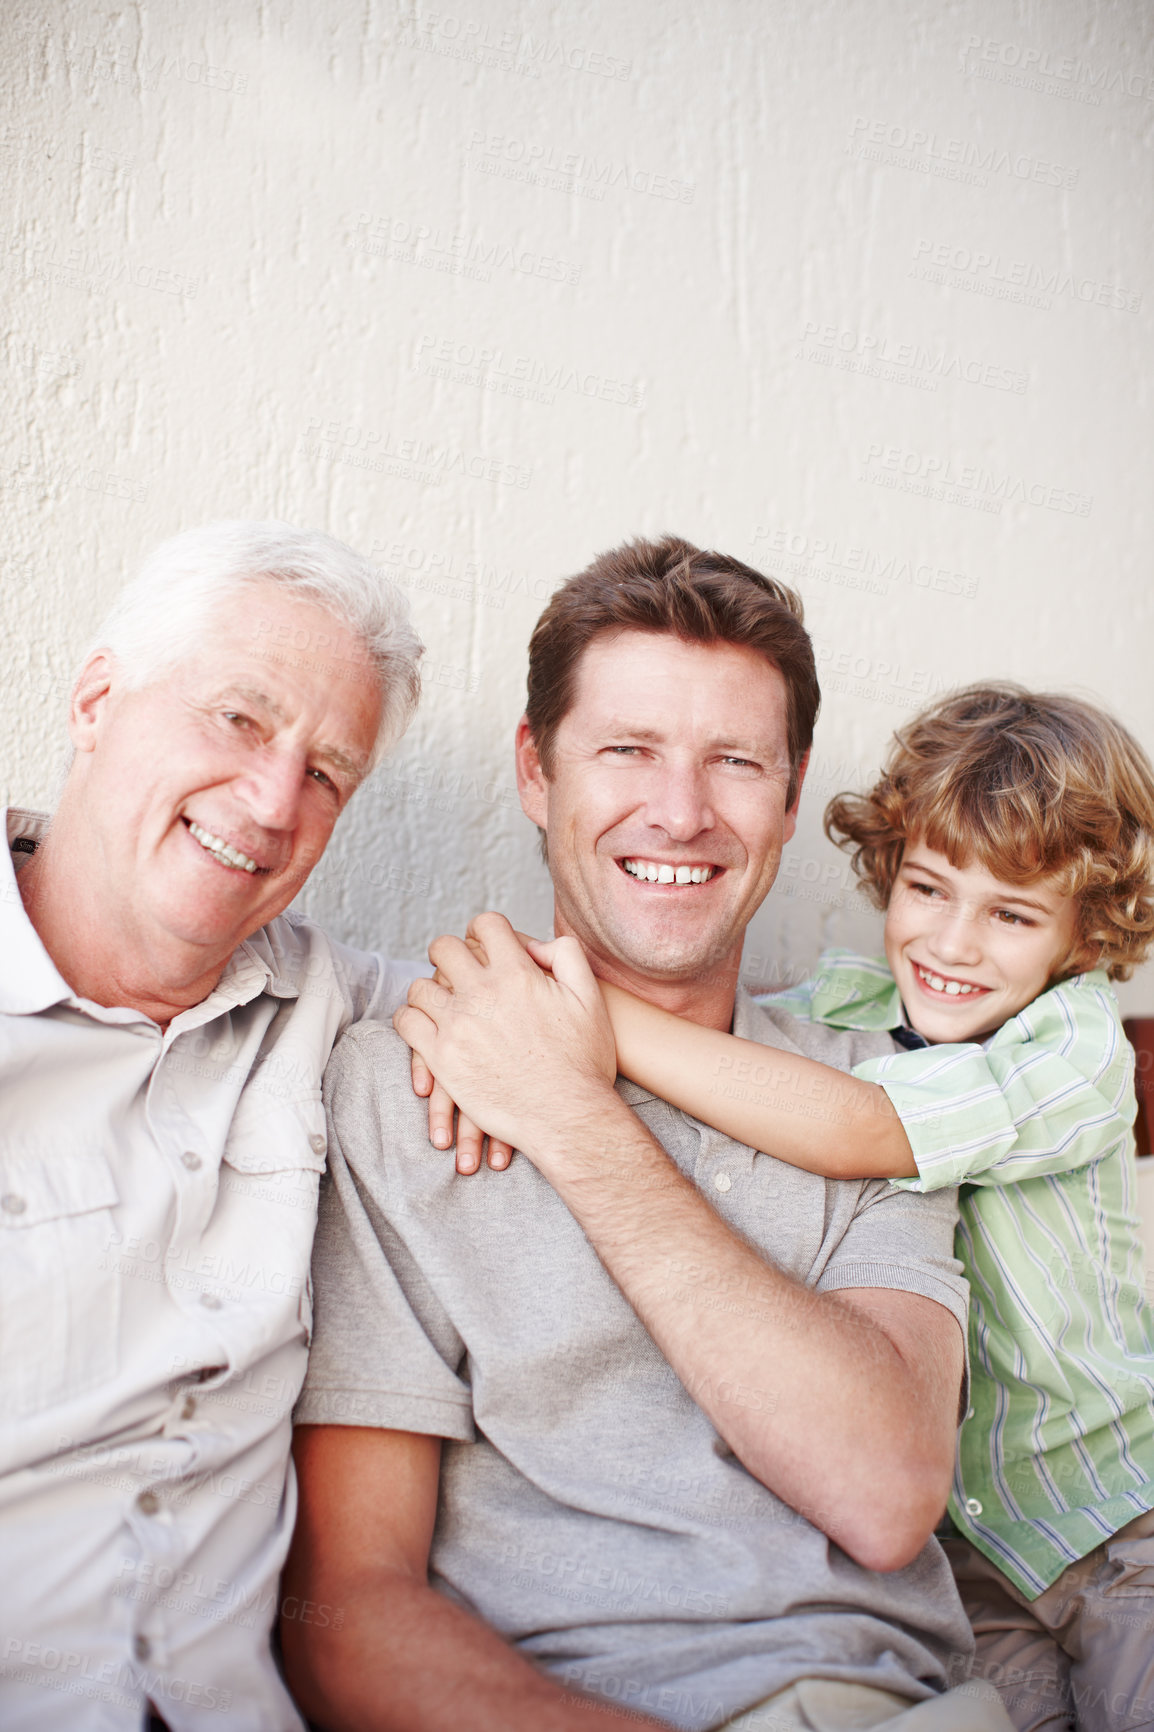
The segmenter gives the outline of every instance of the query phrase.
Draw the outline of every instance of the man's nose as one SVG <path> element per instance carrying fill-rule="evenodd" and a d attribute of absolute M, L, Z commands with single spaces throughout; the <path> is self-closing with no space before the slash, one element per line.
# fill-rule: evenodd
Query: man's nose
<path fill-rule="evenodd" d="M 699 767 L 688 765 L 681 766 L 666 764 L 661 769 L 648 799 L 646 816 L 651 825 L 664 831 L 672 841 L 687 842 L 714 825 L 715 819 L 710 800 L 707 776 Z"/>
<path fill-rule="evenodd" d="M 307 767 L 303 754 L 294 751 L 271 749 L 266 747 L 255 762 L 250 763 L 234 784 L 235 790 L 257 823 L 265 830 L 292 830 L 297 823 Z"/>

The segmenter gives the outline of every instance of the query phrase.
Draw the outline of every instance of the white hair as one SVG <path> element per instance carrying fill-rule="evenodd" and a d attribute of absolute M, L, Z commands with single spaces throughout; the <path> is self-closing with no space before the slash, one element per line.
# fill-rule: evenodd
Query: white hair
<path fill-rule="evenodd" d="M 88 650 L 106 649 L 114 655 L 130 688 L 140 688 L 180 663 L 191 647 L 203 642 L 216 612 L 246 587 L 269 582 L 282 586 L 284 593 L 325 609 L 362 642 L 379 678 L 382 713 L 370 764 L 374 767 L 405 731 L 421 693 L 418 662 L 424 648 L 411 624 L 407 600 L 393 583 L 352 549 L 322 531 L 302 530 L 278 521 L 227 521 L 184 532 L 163 543 L 147 558 L 138 575 L 123 589 Z"/>

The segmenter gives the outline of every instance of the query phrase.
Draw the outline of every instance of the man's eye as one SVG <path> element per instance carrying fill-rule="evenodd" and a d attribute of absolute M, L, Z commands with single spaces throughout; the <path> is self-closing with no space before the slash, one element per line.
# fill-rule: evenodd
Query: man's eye
<path fill-rule="evenodd" d="M 742 768 L 747 768 L 756 769 L 759 767 L 755 761 L 742 757 L 734 755 L 727 755 L 723 757 L 722 762 L 726 764 Z"/>
<path fill-rule="evenodd" d="M 223 712 L 225 720 L 238 726 L 245 727 L 251 725 L 251 718 L 241 713 L 230 710 Z"/>
<path fill-rule="evenodd" d="M 605 748 L 606 752 L 610 755 L 625 756 L 635 756 L 639 749 L 635 746 L 631 745 L 616 745 Z"/>
<path fill-rule="evenodd" d="M 318 767 L 311 767 L 307 773 L 322 785 L 330 789 L 334 792 L 338 792 L 336 784 L 326 772 Z"/>

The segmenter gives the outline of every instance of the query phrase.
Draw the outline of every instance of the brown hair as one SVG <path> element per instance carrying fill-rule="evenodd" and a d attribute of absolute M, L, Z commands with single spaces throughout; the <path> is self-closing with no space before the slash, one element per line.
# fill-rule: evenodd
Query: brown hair
<path fill-rule="evenodd" d="M 1079 922 L 1074 948 L 1055 977 L 1101 965 L 1114 979 L 1126 979 L 1154 940 L 1154 769 L 1128 730 L 1092 704 L 1060 693 L 1033 693 L 1011 682 L 965 687 L 933 705 L 897 732 L 879 782 L 865 795 L 840 794 L 827 806 L 824 829 L 837 846 L 853 850 L 853 867 L 876 906 L 886 908 L 908 839 L 918 838 L 962 869 L 975 860 L 994 876 L 1017 885 L 1051 875 L 1078 902 Z"/>
<path fill-rule="evenodd" d="M 629 630 L 671 634 L 692 642 L 737 644 L 753 649 L 782 674 L 787 692 L 787 738 L 791 769 L 788 805 L 796 798 L 802 761 L 810 746 L 820 698 L 812 646 L 804 626 L 801 600 L 792 590 L 730 556 L 703 550 L 671 535 L 656 541 L 638 539 L 599 555 L 585 570 L 565 582 L 553 595 L 535 627 L 530 643 L 526 715 L 544 773 L 549 776 L 555 731 L 574 704 L 577 667 L 592 639 L 603 632 Z"/>

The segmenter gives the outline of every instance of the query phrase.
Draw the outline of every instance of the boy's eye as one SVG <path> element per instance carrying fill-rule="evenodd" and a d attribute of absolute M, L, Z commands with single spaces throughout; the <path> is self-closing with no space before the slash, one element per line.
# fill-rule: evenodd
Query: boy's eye
<path fill-rule="evenodd" d="M 934 896 L 942 894 L 940 889 L 936 886 L 927 883 L 916 881 L 909 881 L 909 888 L 917 894 L 928 896 Z"/>
<path fill-rule="evenodd" d="M 1027 917 L 1011 910 L 999 909 L 994 911 L 996 919 L 1001 923 L 1011 925 L 1033 926 L 1034 922 Z"/>

